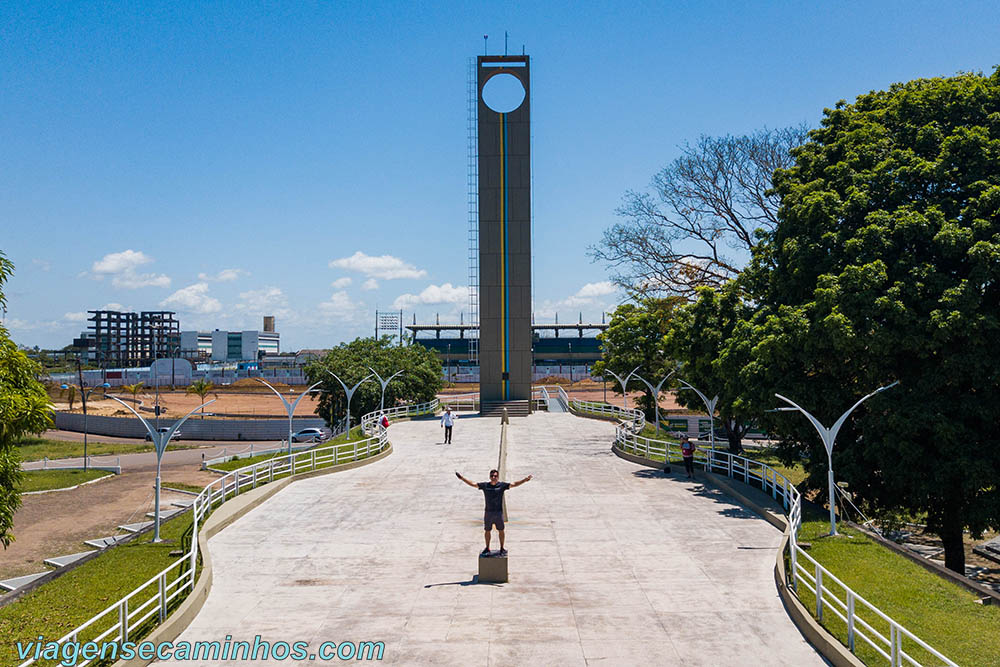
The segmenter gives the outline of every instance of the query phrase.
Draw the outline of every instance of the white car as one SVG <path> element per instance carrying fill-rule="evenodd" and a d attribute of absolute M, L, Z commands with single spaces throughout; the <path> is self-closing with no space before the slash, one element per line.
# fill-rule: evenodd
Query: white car
<path fill-rule="evenodd" d="M 170 427 L 161 427 L 157 429 L 158 433 L 165 434 L 170 430 Z M 181 432 L 177 431 L 172 435 L 171 440 L 179 440 L 181 437 Z M 152 441 L 151 435 L 147 432 L 144 440 Z"/>
<path fill-rule="evenodd" d="M 327 439 L 326 433 L 320 428 L 307 428 L 295 433 L 291 437 L 292 443 L 313 442 L 321 442 Z"/>

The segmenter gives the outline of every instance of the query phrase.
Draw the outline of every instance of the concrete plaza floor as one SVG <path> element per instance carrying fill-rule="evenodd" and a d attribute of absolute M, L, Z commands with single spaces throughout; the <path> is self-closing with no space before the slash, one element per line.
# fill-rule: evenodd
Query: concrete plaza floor
<path fill-rule="evenodd" d="M 445 446 L 438 421 L 403 422 L 389 428 L 395 452 L 387 459 L 356 470 L 297 481 L 211 539 L 215 581 L 206 604 L 178 641 L 237 641 L 306 641 L 314 653 L 322 642 L 384 641 L 383 663 L 406 665 L 747 665 L 825 665 L 789 620 L 776 591 L 772 573 L 781 533 L 721 493 L 675 473 L 672 477 L 622 460 L 610 453 L 613 425 L 570 415 L 542 413 L 513 420 L 508 432 L 507 481 L 533 474 L 533 481 L 507 492 L 510 583 L 494 585 L 476 583 L 477 555 L 483 546 L 481 493 L 459 482 L 453 471 L 479 481 L 498 463 L 499 418 L 462 417 L 455 425 L 453 444 Z M 296 664 L 289 660 L 256 664 Z"/>

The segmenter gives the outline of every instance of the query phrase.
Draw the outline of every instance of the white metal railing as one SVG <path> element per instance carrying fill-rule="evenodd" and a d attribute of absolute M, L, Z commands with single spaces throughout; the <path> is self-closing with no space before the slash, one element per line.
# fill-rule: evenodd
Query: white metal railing
<path fill-rule="evenodd" d="M 383 410 L 378 410 L 367 414 L 362 417 L 361 424 L 363 433 L 370 435 L 378 432 L 381 419 L 383 414 L 391 420 L 401 418 L 432 414 L 436 412 L 439 406 L 439 399 L 436 398 L 431 401 L 426 403 L 411 405 L 403 405 Z"/>
<path fill-rule="evenodd" d="M 438 399 L 441 406 L 445 407 L 449 407 L 456 411 L 463 410 L 475 411 L 478 407 L 479 399 L 479 392 L 460 394 L 446 395 L 442 398 Z"/>
<path fill-rule="evenodd" d="M 919 666 L 923 664 L 904 650 L 904 640 L 911 642 L 942 664 L 957 667 L 953 662 L 854 591 L 800 548 L 797 541 L 802 519 L 801 496 L 792 483 L 783 475 L 764 463 L 718 450 L 698 450 L 694 461 L 709 471 L 729 477 L 760 488 L 782 504 L 788 514 L 789 528 L 788 553 L 791 590 L 799 598 L 799 584 L 814 594 L 816 616 L 821 623 L 828 614 L 832 614 L 846 625 L 849 650 L 854 654 L 858 638 L 863 640 L 893 667 L 905 665 Z M 678 444 L 637 435 L 620 424 L 616 429 L 616 442 L 623 451 L 652 460 L 662 459 L 666 462 L 680 462 L 683 458 Z"/>
<path fill-rule="evenodd" d="M 615 418 L 629 424 L 631 429 L 635 432 L 641 431 L 644 427 L 646 423 L 645 416 L 641 410 L 635 409 L 627 409 L 615 406 L 604 402 L 594 401 L 588 401 L 572 400 L 568 402 L 568 407 L 573 410 Z"/>
<path fill-rule="evenodd" d="M 232 471 L 203 488 L 192 504 L 192 537 L 190 550 L 143 584 L 75 628 L 58 640 L 60 645 L 66 642 L 120 642 L 135 641 L 137 631 L 145 635 L 149 628 L 163 622 L 172 606 L 187 591 L 193 590 L 196 578 L 198 547 L 198 527 L 214 509 L 236 496 L 282 477 L 291 476 L 366 458 L 382 452 L 388 447 L 387 429 L 378 427 L 382 412 L 376 411 L 362 417 L 362 429 L 366 424 L 374 435 L 362 440 L 323 447 L 273 458 Z M 437 409 L 437 399 L 427 403 L 384 410 L 389 419 L 432 413 Z M 81 667 L 93 663 L 96 658 L 75 663 Z M 35 663 L 34 657 L 17 666 L 26 667 Z"/>

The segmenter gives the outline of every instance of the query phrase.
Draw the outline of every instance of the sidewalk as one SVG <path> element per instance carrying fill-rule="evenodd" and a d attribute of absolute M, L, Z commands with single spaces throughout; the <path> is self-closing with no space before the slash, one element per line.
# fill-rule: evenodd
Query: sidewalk
<path fill-rule="evenodd" d="M 824 665 L 787 617 L 775 590 L 772 571 L 781 533 L 716 490 L 631 464 L 611 454 L 612 424 L 565 415 L 539 413 L 513 421 L 508 433 L 507 481 L 533 474 L 534 480 L 507 493 L 510 583 L 501 585 L 477 584 L 474 578 L 482 537 L 482 495 L 455 479 L 454 470 L 481 481 L 496 464 L 500 430 L 499 419 L 461 417 L 455 427 L 454 445 L 444 446 L 437 421 L 404 422 L 389 428 L 395 453 L 383 461 L 348 472 L 297 481 L 211 539 L 209 546 L 215 567 L 213 588 L 199 615 L 178 641 L 234 640 L 307 641 L 314 650 L 323 641 L 384 641 L 384 662 L 392 664 L 495 665 L 529 664 Z"/>

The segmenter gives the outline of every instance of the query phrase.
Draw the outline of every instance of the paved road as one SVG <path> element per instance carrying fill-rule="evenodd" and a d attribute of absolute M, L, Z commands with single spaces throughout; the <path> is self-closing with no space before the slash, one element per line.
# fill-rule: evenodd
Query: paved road
<path fill-rule="evenodd" d="M 178 640 L 233 640 L 308 641 L 314 651 L 323 641 L 384 641 L 384 662 L 395 664 L 488 665 L 818 665 L 825 664 L 789 621 L 775 589 L 772 572 L 781 534 L 716 490 L 678 477 L 669 477 L 619 459 L 608 452 L 613 433 L 611 424 L 562 414 L 539 413 L 514 421 L 509 430 L 508 480 L 534 474 L 534 480 L 508 492 L 509 584 L 479 585 L 474 579 L 481 542 L 482 495 L 455 480 L 454 469 L 478 481 L 497 463 L 498 419 L 462 417 L 456 425 L 453 445 L 442 445 L 437 421 L 415 421 L 393 425 L 389 432 L 396 452 L 385 460 L 353 471 L 297 481 L 214 537 L 209 543 L 215 567 L 213 587 L 204 608 Z"/>

